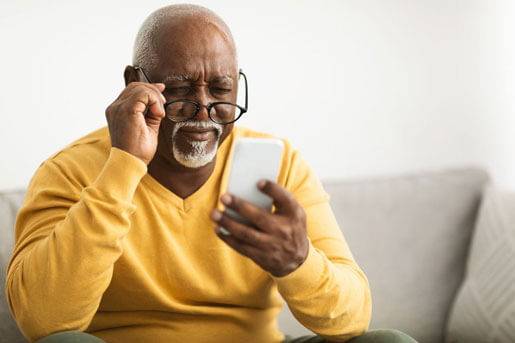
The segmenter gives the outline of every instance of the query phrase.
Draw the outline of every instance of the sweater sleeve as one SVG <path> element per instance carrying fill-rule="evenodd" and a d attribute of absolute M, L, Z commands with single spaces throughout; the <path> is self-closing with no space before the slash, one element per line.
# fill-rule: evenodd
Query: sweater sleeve
<path fill-rule="evenodd" d="M 23 205 L 18 214 L 15 227 L 16 233 L 15 248 L 7 271 L 6 292 L 9 305 L 14 317 L 25 336 L 32 341 L 58 331 L 71 330 L 85 330 L 91 321 L 112 278 L 113 266 L 122 253 L 122 240 L 130 228 L 130 217 L 135 208 L 132 200 L 137 187 L 147 170 L 144 162 L 122 150 L 111 148 L 109 156 L 97 177 L 90 185 L 83 187 L 73 176 L 73 170 L 51 159 L 42 164 L 32 179 Z"/>
<path fill-rule="evenodd" d="M 371 294 L 366 276 L 356 263 L 337 223 L 329 203 L 329 197 L 323 189 L 321 184 L 310 168 L 299 156 L 295 156 L 292 165 L 292 169 L 287 186 L 306 212 L 308 237 L 310 242 L 308 255 L 303 264 L 290 274 L 275 279 L 280 293 L 299 322 L 307 328 L 331 341 L 346 341 L 367 331 L 371 317 Z"/>

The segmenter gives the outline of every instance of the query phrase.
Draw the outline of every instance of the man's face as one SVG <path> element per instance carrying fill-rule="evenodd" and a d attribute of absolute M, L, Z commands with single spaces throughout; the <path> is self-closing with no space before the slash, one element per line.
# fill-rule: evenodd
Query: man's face
<path fill-rule="evenodd" d="M 201 21 L 195 21 L 189 20 L 161 29 L 157 41 L 161 42 L 157 49 L 159 58 L 156 67 L 149 71 L 149 76 L 153 82 L 163 82 L 166 87 L 163 93 L 167 101 L 182 99 L 193 100 L 205 106 L 212 102 L 223 101 L 236 103 L 238 74 L 234 48 L 230 40 L 221 29 L 214 25 Z M 175 123 L 168 119 L 164 119 L 160 127 L 159 140 L 157 151 L 158 157 L 174 164 L 178 163 L 186 167 L 197 168 L 209 163 L 215 157 L 218 146 L 222 143 L 232 130 L 233 124 L 221 125 L 210 121 L 206 107 L 203 107 L 194 119 L 185 122 Z"/>

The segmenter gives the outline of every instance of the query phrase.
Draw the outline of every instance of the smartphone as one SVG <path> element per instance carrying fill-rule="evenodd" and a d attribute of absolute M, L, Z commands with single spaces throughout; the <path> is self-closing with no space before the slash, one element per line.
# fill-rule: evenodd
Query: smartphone
<path fill-rule="evenodd" d="M 257 182 L 263 179 L 277 181 L 278 174 L 280 168 L 284 144 L 281 140 L 272 138 L 239 138 L 235 143 L 232 159 L 227 191 L 232 194 L 266 210 L 272 210 L 273 199 L 261 192 L 257 187 Z M 230 209 L 226 209 L 228 214 L 244 224 L 248 221 Z"/>

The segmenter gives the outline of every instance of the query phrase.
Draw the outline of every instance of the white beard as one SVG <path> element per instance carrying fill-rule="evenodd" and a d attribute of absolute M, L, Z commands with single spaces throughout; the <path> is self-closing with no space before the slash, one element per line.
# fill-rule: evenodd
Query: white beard
<path fill-rule="evenodd" d="M 222 133 L 222 125 L 209 121 L 210 122 L 202 121 L 188 121 L 184 122 L 180 122 L 175 124 L 172 134 L 172 150 L 174 158 L 182 165 L 189 168 L 199 168 L 206 165 L 213 160 L 216 155 L 220 138 Z M 217 137 L 212 147 L 209 147 L 210 141 L 200 141 L 188 140 L 187 142 L 191 147 L 190 151 L 186 152 L 180 150 L 175 143 L 176 135 L 178 130 L 183 127 L 199 128 L 206 129 L 214 129 L 217 133 Z"/>

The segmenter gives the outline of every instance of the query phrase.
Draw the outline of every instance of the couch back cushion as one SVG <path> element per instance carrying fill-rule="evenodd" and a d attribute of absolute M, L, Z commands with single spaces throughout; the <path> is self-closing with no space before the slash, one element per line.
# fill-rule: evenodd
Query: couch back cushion
<path fill-rule="evenodd" d="M 358 182 L 326 183 L 326 190 L 332 195 L 332 205 L 342 230 L 357 261 L 369 278 L 373 300 L 372 328 L 393 328 L 401 330 L 411 335 L 420 342 L 442 342 L 449 308 L 462 279 L 470 239 L 483 189 L 488 180 L 487 174 L 481 170 L 468 169 L 434 173 L 427 173 L 403 177 L 386 178 L 381 180 L 366 180 Z"/>
<path fill-rule="evenodd" d="M 0 192 L 0 292 L 0 341 L 17 343 L 26 341 L 23 338 L 10 314 L 6 301 L 4 288 L 5 282 L 6 269 L 12 249 L 14 238 L 14 223 L 18 209 L 23 199 L 24 193 L 23 191 Z"/>

